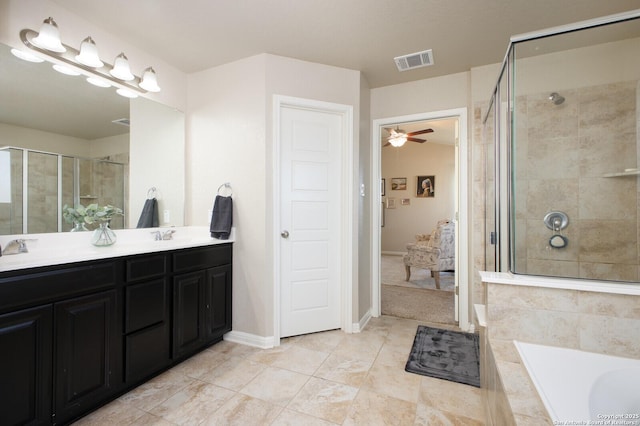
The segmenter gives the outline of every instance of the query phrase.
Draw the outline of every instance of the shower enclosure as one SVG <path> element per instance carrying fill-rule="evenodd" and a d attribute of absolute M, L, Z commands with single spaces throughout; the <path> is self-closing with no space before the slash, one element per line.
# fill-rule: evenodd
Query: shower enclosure
<path fill-rule="evenodd" d="M 484 159 L 485 269 L 523 274 L 639 282 L 640 201 L 639 192 L 640 63 L 640 9 L 631 12 L 529 34 L 512 37 L 490 104 L 483 116 Z"/>
<path fill-rule="evenodd" d="M 86 159 L 14 147 L 0 148 L 0 215 L 0 235 L 69 231 L 72 225 L 65 222 L 62 217 L 62 209 L 64 205 L 75 206 L 79 204 L 86 206 L 93 203 L 104 205 L 109 204 L 125 209 L 127 164 L 108 160 Z M 115 217 L 111 222 L 111 227 L 115 229 L 125 228 L 124 217 Z"/>

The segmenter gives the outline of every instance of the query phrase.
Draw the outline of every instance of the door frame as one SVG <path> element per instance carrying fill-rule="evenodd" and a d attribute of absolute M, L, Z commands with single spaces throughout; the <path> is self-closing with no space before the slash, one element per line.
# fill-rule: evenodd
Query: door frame
<path fill-rule="evenodd" d="M 280 242 L 280 187 L 281 183 L 280 172 L 281 138 L 280 134 L 281 108 L 286 107 L 299 108 L 321 112 L 341 115 L 344 124 L 340 142 L 341 150 L 340 154 L 342 191 L 340 198 L 341 209 L 340 226 L 340 287 L 341 329 L 348 333 L 352 333 L 353 286 L 356 281 L 353 276 L 354 272 L 353 266 L 354 246 L 354 217 L 353 192 L 354 184 L 354 134 L 353 106 L 309 99 L 278 95 L 273 95 L 273 139 L 272 162 L 273 211 L 272 224 L 273 280 L 274 285 L 273 300 L 273 346 L 279 346 L 281 331 L 281 282 L 280 265 L 281 261 Z"/>
<path fill-rule="evenodd" d="M 458 291 L 458 303 L 455 308 L 458 315 L 458 323 L 461 330 L 473 331 L 469 308 L 471 281 L 469 274 L 469 256 L 470 246 L 469 221 L 469 160 L 468 119 L 467 108 L 457 108 L 431 112 L 377 119 L 373 120 L 372 129 L 372 176 L 371 188 L 379 188 L 381 176 L 381 133 L 384 126 L 405 122 L 455 118 L 459 119 L 458 138 L 456 145 L 456 187 L 457 191 L 456 204 L 456 226 L 455 263 L 456 271 L 455 278 Z M 371 315 L 376 317 L 381 315 L 381 277 L 380 264 L 381 242 L 381 219 L 380 208 L 382 197 L 379 190 L 374 190 L 375 195 L 371 197 L 371 245 L 372 249 L 371 258 L 371 292 L 372 298 Z"/>

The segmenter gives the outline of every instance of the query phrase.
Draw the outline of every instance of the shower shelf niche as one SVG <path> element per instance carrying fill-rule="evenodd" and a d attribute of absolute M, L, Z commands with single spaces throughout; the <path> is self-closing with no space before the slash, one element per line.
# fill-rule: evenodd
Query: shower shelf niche
<path fill-rule="evenodd" d="M 640 170 L 638 169 L 628 169 L 622 172 L 610 173 L 608 173 L 603 175 L 603 177 L 607 178 L 614 177 L 618 177 L 631 176 L 640 175 Z"/>

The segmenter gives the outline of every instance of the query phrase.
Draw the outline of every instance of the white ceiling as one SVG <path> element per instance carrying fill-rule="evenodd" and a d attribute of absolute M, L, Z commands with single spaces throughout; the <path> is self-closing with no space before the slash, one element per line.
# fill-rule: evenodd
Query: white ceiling
<path fill-rule="evenodd" d="M 118 0 L 98 1 L 76 0 L 52 0 L 57 4 L 160 58 L 188 74 L 261 53 L 268 53 L 357 70 L 361 70 L 372 88 L 467 71 L 473 67 L 502 62 L 510 36 L 638 8 L 639 0 L 178 0 Z M 402 73 L 397 71 L 393 57 L 433 48 L 435 65 Z"/>
<path fill-rule="evenodd" d="M 640 0 L 227 0 L 119 0 L 97 1 L 75 0 L 51 0 L 79 16 L 187 73 L 198 71 L 263 52 L 362 71 L 372 88 L 467 71 L 474 67 L 501 62 L 512 35 L 640 8 Z M 118 104 L 112 106 L 107 96 L 81 80 L 58 75 L 46 64 L 13 64 L 17 59 L 0 58 L 0 122 L 89 139 L 119 134 L 128 130 L 109 121 L 128 116 L 128 101 L 109 93 Z M 435 65 L 398 73 L 393 57 L 432 48 Z M 90 89 L 94 100 L 83 103 L 72 100 L 68 93 Z M 450 126 L 427 136 L 430 142 L 447 143 L 437 139 L 452 132 Z M 29 87 L 26 91 L 18 88 L 18 81 L 8 69 L 14 67 Z M 31 116 L 46 120 L 38 125 L 31 125 L 26 121 Z M 108 117 L 96 121 L 97 111 L 109 112 Z M 48 73 L 46 77 L 38 75 L 28 76 L 37 70 Z M 69 88 L 66 84 L 78 84 L 83 88 Z M 57 81 L 54 86 L 49 85 L 49 77 Z M 156 66 L 161 81 L 162 69 Z"/>

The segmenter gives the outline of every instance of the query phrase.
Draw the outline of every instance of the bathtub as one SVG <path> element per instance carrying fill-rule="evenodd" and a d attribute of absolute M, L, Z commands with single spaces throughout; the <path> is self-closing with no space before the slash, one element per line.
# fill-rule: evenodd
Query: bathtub
<path fill-rule="evenodd" d="M 605 424 L 640 425 L 640 360 L 587 352 L 571 349 L 547 346 L 514 341 L 521 358 L 554 424 Z"/>

